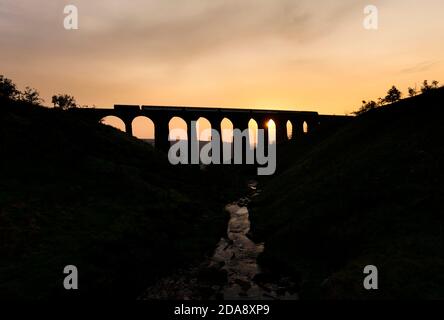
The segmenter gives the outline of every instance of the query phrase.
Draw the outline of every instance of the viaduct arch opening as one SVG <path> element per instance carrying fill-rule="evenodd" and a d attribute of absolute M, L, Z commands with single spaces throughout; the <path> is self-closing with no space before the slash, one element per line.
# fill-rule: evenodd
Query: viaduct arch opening
<path fill-rule="evenodd" d="M 189 140 L 188 133 L 187 135 L 188 130 L 188 126 L 186 122 L 183 118 L 179 117 L 174 117 L 172 118 L 171 118 L 168 125 L 169 127 L 169 142 L 173 144 L 179 141 Z"/>
<path fill-rule="evenodd" d="M 270 119 L 267 123 L 268 139 L 270 144 L 271 143 L 276 143 L 276 124 L 274 120 L 272 119 Z"/>
<path fill-rule="evenodd" d="M 248 124 L 249 136 L 249 143 L 250 149 L 255 149 L 257 145 L 258 133 L 258 129 L 259 127 L 257 122 L 253 119 L 254 118 L 250 119 Z"/>
<path fill-rule="evenodd" d="M 222 131 L 221 136 L 223 143 L 228 144 L 232 144 L 233 142 L 233 134 L 234 126 L 232 122 L 232 121 L 227 118 L 224 118 L 221 122 L 220 126 Z"/>
<path fill-rule="evenodd" d="M 149 118 L 145 116 L 139 116 L 135 118 L 134 118 L 132 122 L 132 126 L 133 136 L 139 139 L 149 143 L 153 145 L 155 144 L 155 125 L 153 121 Z"/>
<path fill-rule="evenodd" d="M 104 116 L 99 122 L 103 124 L 115 128 L 124 132 L 126 131 L 126 127 L 124 121 L 118 117 L 116 116 Z"/>
<path fill-rule="evenodd" d="M 309 129 L 310 129 L 308 124 L 307 121 L 304 121 L 303 126 L 303 132 L 304 134 L 308 134 L 309 133 Z"/>
<path fill-rule="evenodd" d="M 286 124 L 287 132 L 287 138 L 288 140 L 292 140 L 293 136 L 293 125 L 291 121 L 289 119 Z"/>
<path fill-rule="evenodd" d="M 204 117 L 200 117 L 197 121 L 196 125 L 197 135 L 198 141 L 203 142 L 210 142 L 212 137 L 211 132 L 212 126 L 209 120 Z"/>

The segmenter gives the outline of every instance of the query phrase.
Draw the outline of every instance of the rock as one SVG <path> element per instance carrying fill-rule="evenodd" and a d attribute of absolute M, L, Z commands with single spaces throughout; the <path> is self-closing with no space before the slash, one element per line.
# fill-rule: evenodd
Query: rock
<path fill-rule="evenodd" d="M 228 278 L 227 271 L 222 269 L 222 270 L 215 267 L 210 267 L 199 271 L 198 278 L 199 282 L 206 283 L 213 285 L 223 285 L 227 283 L 228 282 Z"/>
<path fill-rule="evenodd" d="M 248 297 L 248 294 L 246 292 L 242 291 L 239 292 L 239 297 Z"/>
<path fill-rule="evenodd" d="M 277 276 L 271 273 L 267 272 L 265 272 L 257 274 L 253 277 L 253 281 L 259 284 L 273 283 L 279 280 Z"/>
<path fill-rule="evenodd" d="M 247 291 L 251 288 L 251 284 L 248 281 L 240 279 L 236 279 L 235 282 L 235 283 L 239 285 L 243 291 Z"/>

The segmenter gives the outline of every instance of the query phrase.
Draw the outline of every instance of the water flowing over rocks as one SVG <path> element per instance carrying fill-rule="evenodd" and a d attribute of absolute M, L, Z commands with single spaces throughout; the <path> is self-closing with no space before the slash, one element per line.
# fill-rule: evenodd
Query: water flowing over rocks
<path fill-rule="evenodd" d="M 174 274 L 161 280 L 156 284 L 146 290 L 140 299 L 153 300 L 263 300 L 269 299 L 284 300 L 293 300 L 298 299 L 296 283 L 289 278 L 280 278 L 268 273 L 263 273 L 257 262 L 257 258 L 264 249 L 264 243 L 255 244 L 248 236 L 250 229 L 250 224 L 248 206 L 252 198 L 261 194 L 255 181 L 248 183 L 249 191 L 248 195 L 233 203 L 228 204 L 225 208 L 230 217 L 228 225 L 227 236 L 221 239 L 217 245 L 213 255 L 201 264 L 190 268 L 178 271 Z"/>

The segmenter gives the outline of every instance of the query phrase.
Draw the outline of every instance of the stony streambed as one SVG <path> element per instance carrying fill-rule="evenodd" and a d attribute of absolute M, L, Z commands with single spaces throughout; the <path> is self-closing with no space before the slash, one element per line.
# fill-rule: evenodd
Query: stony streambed
<path fill-rule="evenodd" d="M 146 290 L 140 299 L 153 300 L 262 300 L 268 299 L 293 300 L 298 299 L 296 283 L 289 278 L 276 277 L 268 273 L 262 271 L 257 262 L 257 258 L 264 249 L 264 243 L 255 244 L 248 236 L 250 229 L 250 223 L 248 205 L 253 198 L 259 195 L 256 182 L 250 182 L 248 195 L 236 202 L 228 204 L 225 209 L 230 216 L 226 237 L 222 238 L 217 245 L 213 255 L 201 264 L 190 268 L 181 270 L 170 276 L 162 279 L 155 285 Z"/>

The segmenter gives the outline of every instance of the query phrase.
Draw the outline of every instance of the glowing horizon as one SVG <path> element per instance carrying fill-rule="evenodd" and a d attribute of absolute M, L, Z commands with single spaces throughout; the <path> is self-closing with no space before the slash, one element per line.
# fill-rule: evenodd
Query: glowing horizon
<path fill-rule="evenodd" d="M 444 43 L 437 39 L 444 30 L 442 15 L 444 4 L 441 0 L 376 0 L 371 3 L 379 9 L 379 30 L 366 30 L 362 25 L 364 17 L 363 8 L 370 3 L 363 0 L 325 1 L 263 0 L 215 0 L 211 1 L 193 0 L 135 0 L 131 2 L 115 0 L 99 1 L 73 0 L 69 2 L 79 8 L 79 30 L 63 29 L 64 7 L 68 3 L 61 1 L 42 0 L 30 2 L 23 0 L 3 0 L 0 6 L 0 45 L 7 50 L 0 51 L 1 73 L 15 81 L 21 89 L 28 85 L 39 90 L 48 105 L 53 94 L 66 93 L 73 95 L 79 104 L 100 107 L 111 107 L 115 104 L 175 105 L 316 111 L 322 114 L 347 114 L 359 109 L 362 100 L 375 99 L 383 95 L 391 85 L 397 85 L 405 94 L 409 86 L 419 86 L 423 79 L 443 81 L 444 67 L 441 56 L 444 51 Z"/>

